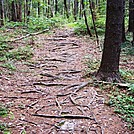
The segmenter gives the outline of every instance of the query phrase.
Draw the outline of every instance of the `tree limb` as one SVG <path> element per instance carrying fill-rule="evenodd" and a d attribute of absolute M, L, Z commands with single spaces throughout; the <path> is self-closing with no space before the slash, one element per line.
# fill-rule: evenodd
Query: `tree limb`
<path fill-rule="evenodd" d="M 23 39 L 31 36 L 35 36 L 43 33 L 49 31 L 49 29 L 45 29 L 45 30 L 38 32 L 34 33 L 30 33 L 24 36 L 11 40 L 4 41 L 0 41 L 1 42 L 6 43 L 7 42 L 11 42 L 11 43 L 15 42 L 19 40 L 22 40 Z"/>

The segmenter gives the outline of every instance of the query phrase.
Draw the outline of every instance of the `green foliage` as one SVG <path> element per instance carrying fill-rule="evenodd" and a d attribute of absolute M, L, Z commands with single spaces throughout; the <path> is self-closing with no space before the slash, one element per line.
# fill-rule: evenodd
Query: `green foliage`
<path fill-rule="evenodd" d="M 84 20 L 80 20 L 80 21 L 74 23 L 74 27 L 75 25 L 74 29 L 74 33 L 78 35 L 86 35 L 87 34 L 87 30 Z"/>
<path fill-rule="evenodd" d="M 30 17 L 29 24 L 28 22 L 28 27 L 30 31 L 36 31 L 40 30 L 49 29 L 56 27 L 58 27 L 62 24 L 64 24 L 64 20 L 62 16 L 60 16 L 58 17 L 49 18 L 45 17 L 44 18 L 42 17 L 38 18 L 34 17 Z"/>
<path fill-rule="evenodd" d="M 3 61 L 11 59 L 22 60 L 26 60 L 32 57 L 33 55 L 31 48 L 29 46 L 21 47 L 16 48 L 18 49 L 13 49 L 13 47 L 8 45 L 8 44 L 3 43 L 1 44 L 0 45 L 0 54 L 1 58 L 0 56 L 0 61 Z"/>
<path fill-rule="evenodd" d="M 0 132 L 2 132 L 2 134 L 11 134 L 9 130 L 7 128 L 7 124 L 3 123 L 0 123 Z"/>
<path fill-rule="evenodd" d="M 14 67 L 14 62 L 12 61 L 17 60 L 27 60 L 31 58 L 32 58 L 33 54 L 31 47 L 27 46 L 21 47 L 19 47 L 16 49 L 9 45 L 4 43 L 1 43 L 0 46 L 0 62 L 2 62 L 2 64 L 0 64 L 0 66 L 1 66 L 8 69 L 8 70 L 15 71 L 16 69 L 15 65 Z"/>
<path fill-rule="evenodd" d="M 1 65 L 0 66 L 1 66 L 8 69 L 8 70 L 15 71 L 16 69 L 16 68 L 12 62 L 7 62 Z"/>
<path fill-rule="evenodd" d="M 6 53 L 5 54 L 6 58 L 9 59 L 23 60 L 26 60 L 32 58 L 33 54 L 31 48 L 28 46 L 24 47 L 18 47 L 18 48 Z"/>
<path fill-rule="evenodd" d="M 24 22 L 15 22 L 9 21 L 11 22 L 7 22 L 5 26 L 6 28 L 10 28 L 11 29 L 17 27 L 24 27 L 25 26 Z"/>
<path fill-rule="evenodd" d="M 5 117 L 9 115 L 9 111 L 4 105 L 0 104 L 0 117 L 4 118 Z M 6 123 L 4 123 L 0 122 L 0 132 L 2 132 L 2 134 L 11 134 L 9 130 L 7 129 L 8 127 Z"/>
<path fill-rule="evenodd" d="M 130 84 L 129 87 L 128 91 L 132 94 L 134 94 L 134 84 Z"/>
<path fill-rule="evenodd" d="M 5 108 L 1 103 L 0 105 L 0 116 L 4 117 L 7 116 L 9 112 L 7 108 Z"/>
<path fill-rule="evenodd" d="M 118 92 L 116 96 L 112 96 L 108 104 L 108 105 L 112 106 L 116 107 L 115 108 L 114 112 L 119 114 L 121 118 L 128 122 L 130 127 L 132 128 L 130 129 L 134 129 L 134 97 L 129 95 L 128 95 Z"/>
<path fill-rule="evenodd" d="M 134 56 L 134 47 L 132 45 L 130 41 L 126 41 L 126 42 L 122 44 L 122 53 L 125 53 L 123 54 Z"/>
<path fill-rule="evenodd" d="M 134 83 L 134 72 L 129 70 L 130 71 L 128 71 L 121 69 L 119 71 L 121 75 L 121 76 L 125 81 L 129 82 Z"/>
<path fill-rule="evenodd" d="M 88 67 L 87 71 L 88 73 L 92 73 L 96 71 L 96 68 L 99 68 L 100 62 L 100 61 L 94 58 L 92 57 L 94 56 L 87 55 L 86 57 L 85 55 L 86 63 L 87 67 Z"/>

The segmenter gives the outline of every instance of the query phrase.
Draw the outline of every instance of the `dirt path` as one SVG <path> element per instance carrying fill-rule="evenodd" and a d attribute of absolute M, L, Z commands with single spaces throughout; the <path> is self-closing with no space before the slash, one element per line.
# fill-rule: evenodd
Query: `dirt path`
<path fill-rule="evenodd" d="M 12 134 L 23 134 L 24 131 L 27 134 L 81 134 L 132 134 L 128 131 L 125 123 L 113 113 L 113 109 L 109 108 L 104 104 L 105 98 L 100 89 L 94 87 L 90 85 L 83 87 L 89 79 L 81 78 L 84 74 L 86 67 L 84 56 L 88 55 L 91 58 L 100 58 L 100 54 L 98 48 L 96 48 L 95 42 L 91 40 L 78 37 L 74 36 L 72 31 L 64 28 L 62 29 L 53 31 L 53 33 L 49 35 L 38 35 L 35 42 L 33 46 L 34 56 L 31 61 L 25 62 L 16 62 L 17 70 L 13 75 L 3 75 L 0 79 L 0 101 L 7 104 L 14 116 L 14 117 L 7 119 L 8 118 L 1 119 L 10 125 Z M 64 115 L 66 118 L 46 118 L 42 117 L 32 116 L 33 114 L 54 115 L 60 117 Z M 71 120 L 68 115 L 74 115 Z"/>

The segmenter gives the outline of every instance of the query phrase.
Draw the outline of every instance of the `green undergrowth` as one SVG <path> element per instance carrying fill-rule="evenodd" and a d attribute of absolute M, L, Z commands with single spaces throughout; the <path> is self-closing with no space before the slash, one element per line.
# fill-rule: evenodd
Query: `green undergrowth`
<path fill-rule="evenodd" d="M 128 55 L 134 56 L 134 47 L 130 41 L 126 41 L 126 42 L 122 44 L 122 53 Z"/>
<path fill-rule="evenodd" d="M 16 69 L 15 65 L 14 64 L 17 59 L 19 61 L 24 60 L 30 60 L 28 59 L 32 58 L 33 54 L 32 49 L 30 46 L 23 46 L 16 48 L 10 45 L 5 43 L 1 43 L 0 46 L 0 66 L 4 68 L 6 68 L 10 70 L 15 71 Z"/>
<path fill-rule="evenodd" d="M 59 27 L 66 23 L 66 19 L 64 18 L 62 17 L 64 16 L 57 16 L 59 17 L 54 17 L 50 18 L 44 17 L 45 18 L 41 17 L 40 18 L 30 17 L 27 27 L 28 26 L 29 31 L 37 31 L 46 29 L 50 29 Z"/>
<path fill-rule="evenodd" d="M 93 55 L 86 55 L 84 58 L 86 66 L 87 66 L 86 71 L 85 69 L 86 74 L 91 74 L 95 72 L 96 70 L 97 69 L 98 69 L 100 64 L 100 60 L 93 58 Z"/>
<path fill-rule="evenodd" d="M 133 130 L 134 130 L 134 94 L 133 96 L 134 92 L 134 84 L 130 84 L 128 88 L 124 89 L 119 89 L 115 91 L 112 92 L 111 95 L 109 102 L 107 104 L 110 106 L 114 107 L 114 112 L 118 114 L 122 119 L 128 123 L 128 127 Z"/>
<path fill-rule="evenodd" d="M 80 19 L 80 20 L 75 21 L 77 22 L 72 22 L 67 24 L 68 27 L 74 28 L 74 33 L 77 35 L 87 35 L 88 34 L 87 31 L 87 27 L 86 27 L 84 19 Z M 100 35 L 104 35 L 105 29 L 105 17 L 99 17 L 96 21 L 96 25 L 97 33 Z M 94 25 L 93 27 L 91 16 L 88 18 L 88 24 L 92 34 L 95 34 L 94 29 Z"/>
<path fill-rule="evenodd" d="M 0 104 L 0 118 L 4 118 L 8 116 L 9 114 L 9 110 L 2 104 Z M 8 131 L 8 127 L 6 123 L 3 123 L 0 119 L 0 133 L 5 134 L 11 134 L 9 130 Z"/>
<path fill-rule="evenodd" d="M 120 69 L 120 73 L 122 78 L 124 79 L 126 84 L 127 84 L 127 87 L 120 87 L 120 89 L 117 85 L 115 89 L 115 90 L 110 91 L 110 98 L 107 104 L 110 106 L 114 107 L 114 112 L 118 114 L 122 119 L 128 123 L 128 127 L 133 130 L 134 130 L 134 71 L 127 71 Z"/>

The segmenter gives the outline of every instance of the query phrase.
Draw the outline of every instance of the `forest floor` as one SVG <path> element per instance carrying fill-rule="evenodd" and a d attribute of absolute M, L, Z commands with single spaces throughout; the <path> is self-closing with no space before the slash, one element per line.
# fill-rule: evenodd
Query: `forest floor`
<path fill-rule="evenodd" d="M 8 71 L 1 66 L 0 69 L 3 72 L 0 77 L 0 102 L 7 105 L 13 115 L 5 118 L 0 118 L 1 121 L 7 123 L 9 126 L 12 134 L 79 134 L 130 134 L 134 133 L 128 129 L 127 124 L 113 112 L 113 108 L 106 105 L 107 99 L 108 97 L 105 90 L 102 90 L 97 86 L 91 82 L 93 78 L 89 77 L 83 77 L 87 72 L 88 68 L 86 63 L 89 60 L 101 60 L 101 53 L 95 41 L 91 39 L 87 36 L 79 37 L 73 34 L 73 30 L 64 28 L 54 30 L 49 34 L 41 34 L 36 36 L 35 41 L 31 43 L 34 55 L 33 58 L 27 61 L 17 61 L 14 63 L 17 69 L 12 74 L 8 74 Z M 13 43 L 13 45 L 17 47 L 23 45 L 23 41 L 20 43 Z"/>

